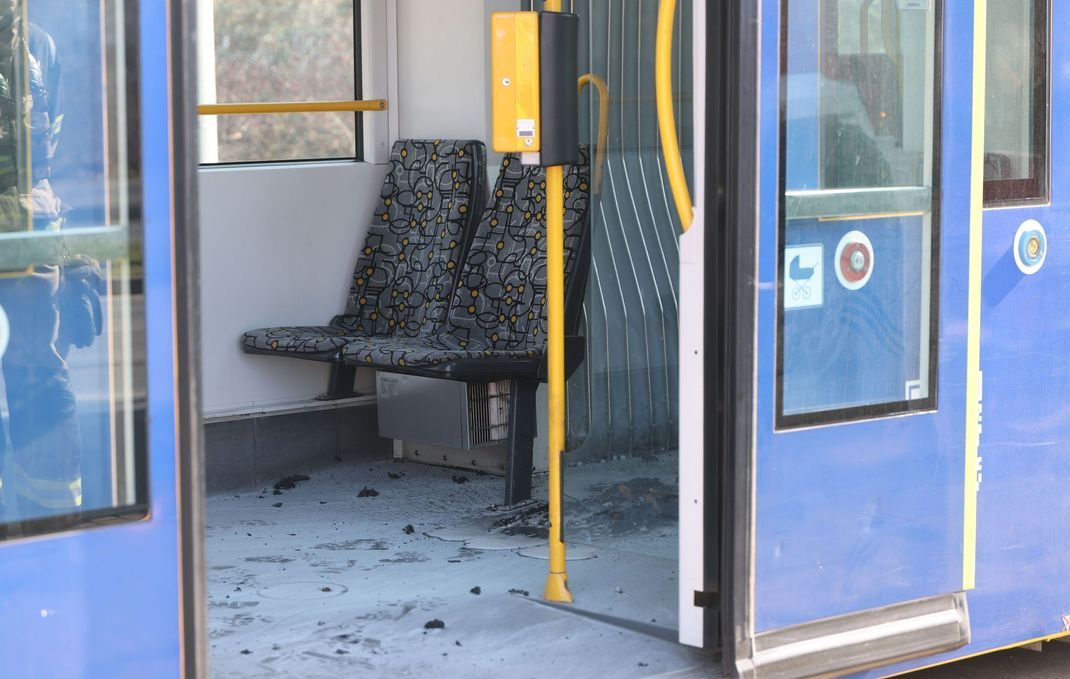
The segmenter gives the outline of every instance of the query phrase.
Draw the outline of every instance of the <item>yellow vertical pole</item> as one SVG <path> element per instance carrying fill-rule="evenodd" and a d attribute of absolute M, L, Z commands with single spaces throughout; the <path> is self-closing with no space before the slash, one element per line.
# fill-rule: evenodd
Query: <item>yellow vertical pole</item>
<path fill-rule="evenodd" d="M 563 511 L 562 460 L 565 444 L 564 298 L 564 260 L 563 249 L 564 233 L 563 168 L 559 166 L 546 167 L 547 197 L 546 224 L 547 238 L 547 318 L 548 331 L 547 346 L 548 369 L 548 459 L 549 487 L 548 491 L 549 537 L 549 569 L 544 594 L 545 600 L 568 603 L 573 602 L 567 583 L 565 543 L 562 532 Z M 559 12 L 561 8 L 560 0 L 545 0 L 545 10 Z"/>

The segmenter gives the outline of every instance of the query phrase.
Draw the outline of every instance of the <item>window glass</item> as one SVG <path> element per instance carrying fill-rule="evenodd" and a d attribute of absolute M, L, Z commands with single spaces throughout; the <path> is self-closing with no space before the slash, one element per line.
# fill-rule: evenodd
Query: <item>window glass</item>
<path fill-rule="evenodd" d="M 249 0 L 208 0 L 199 4 L 200 43 L 201 103 L 245 103 L 358 100 L 359 96 L 356 19 L 355 0 L 273 0 L 269 3 Z M 306 159 L 355 158 L 358 152 L 359 113 L 314 113 L 202 116 L 202 162 L 253 162 Z"/>
<path fill-rule="evenodd" d="M 0 364 L 3 380 L 0 437 L 0 539 L 30 535 L 110 520 L 142 517 L 146 512 L 144 335 L 141 269 L 136 97 L 126 93 L 136 75 L 136 17 L 122 0 L 75 4 L 64 0 L 1 0 L 0 5 Z"/>
<path fill-rule="evenodd" d="M 1046 2 L 1032 1 L 991 3 L 988 9 L 987 26 L 984 192 L 986 204 L 1044 199 L 1047 195 L 1048 8 Z"/>
<path fill-rule="evenodd" d="M 932 253 L 937 231 L 934 160 L 937 143 L 937 17 L 940 4 L 934 0 L 787 0 L 782 46 L 781 231 L 778 340 L 778 427 L 802 426 L 864 418 L 935 407 L 935 343 L 937 284 Z"/>

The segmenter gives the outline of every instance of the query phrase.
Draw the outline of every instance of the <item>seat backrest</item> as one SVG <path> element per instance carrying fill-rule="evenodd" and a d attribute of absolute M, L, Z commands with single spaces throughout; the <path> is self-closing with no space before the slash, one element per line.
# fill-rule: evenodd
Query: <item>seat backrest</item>
<path fill-rule="evenodd" d="M 379 202 L 354 271 L 345 314 L 333 322 L 362 334 L 415 336 L 436 332 L 446 318 L 450 299 L 460 271 L 463 257 L 485 203 L 486 151 L 483 142 L 472 140 L 400 140 L 393 145 L 389 170 L 383 183 Z"/>
<path fill-rule="evenodd" d="M 546 337 L 545 306 L 546 285 L 545 236 L 546 187 L 545 170 L 538 166 L 522 166 L 517 155 L 507 155 L 503 160 L 493 193 L 477 229 L 464 263 L 443 332 L 453 335 L 463 347 L 472 344 L 502 350 L 525 350 L 543 346 Z M 589 251 L 589 152 L 587 146 L 581 146 L 579 162 L 566 168 L 564 174 L 564 244 L 566 287 L 566 332 L 574 334 L 586 285 Z"/>

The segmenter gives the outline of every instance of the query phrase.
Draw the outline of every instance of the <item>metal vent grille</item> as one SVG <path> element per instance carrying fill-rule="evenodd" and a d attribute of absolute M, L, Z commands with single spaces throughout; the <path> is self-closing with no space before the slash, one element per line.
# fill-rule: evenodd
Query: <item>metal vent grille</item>
<path fill-rule="evenodd" d="M 467 394 L 468 401 L 469 437 L 471 447 L 487 446 L 503 441 L 508 437 L 509 427 L 510 383 L 507 379 L 488 383 L 469 383 Z"/>

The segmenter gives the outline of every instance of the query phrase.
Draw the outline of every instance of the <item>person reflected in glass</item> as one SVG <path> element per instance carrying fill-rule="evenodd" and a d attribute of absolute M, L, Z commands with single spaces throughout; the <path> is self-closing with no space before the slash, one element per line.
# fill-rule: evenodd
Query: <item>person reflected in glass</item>
<path fill-rule="evenodd" d="M 68 368 L 57 343 L 60 331 L 59 295 L 61 286 L 61 265 L 50 264 L 14 269 L 0 269 L 0 330 L 8 329 L 8 338 L 0 337 L 0 360 L 6 389 L 7 437 L 0 430 L 0 445 L 5 448 L 2 476 L 6 521 L 29 520 L 52 514 L 76 512 L 82 503 L 81 441 Z M 61 67 L 56 43 L 44 29 L 27 21 L 22 0 L 0 0 L 0 232 L 6 233 L 11 253 L 16 251 L 18 232 L 58 230 L 62 225 L 61 203 L 51 188 L 51 169 L 63 121 Z"/>

